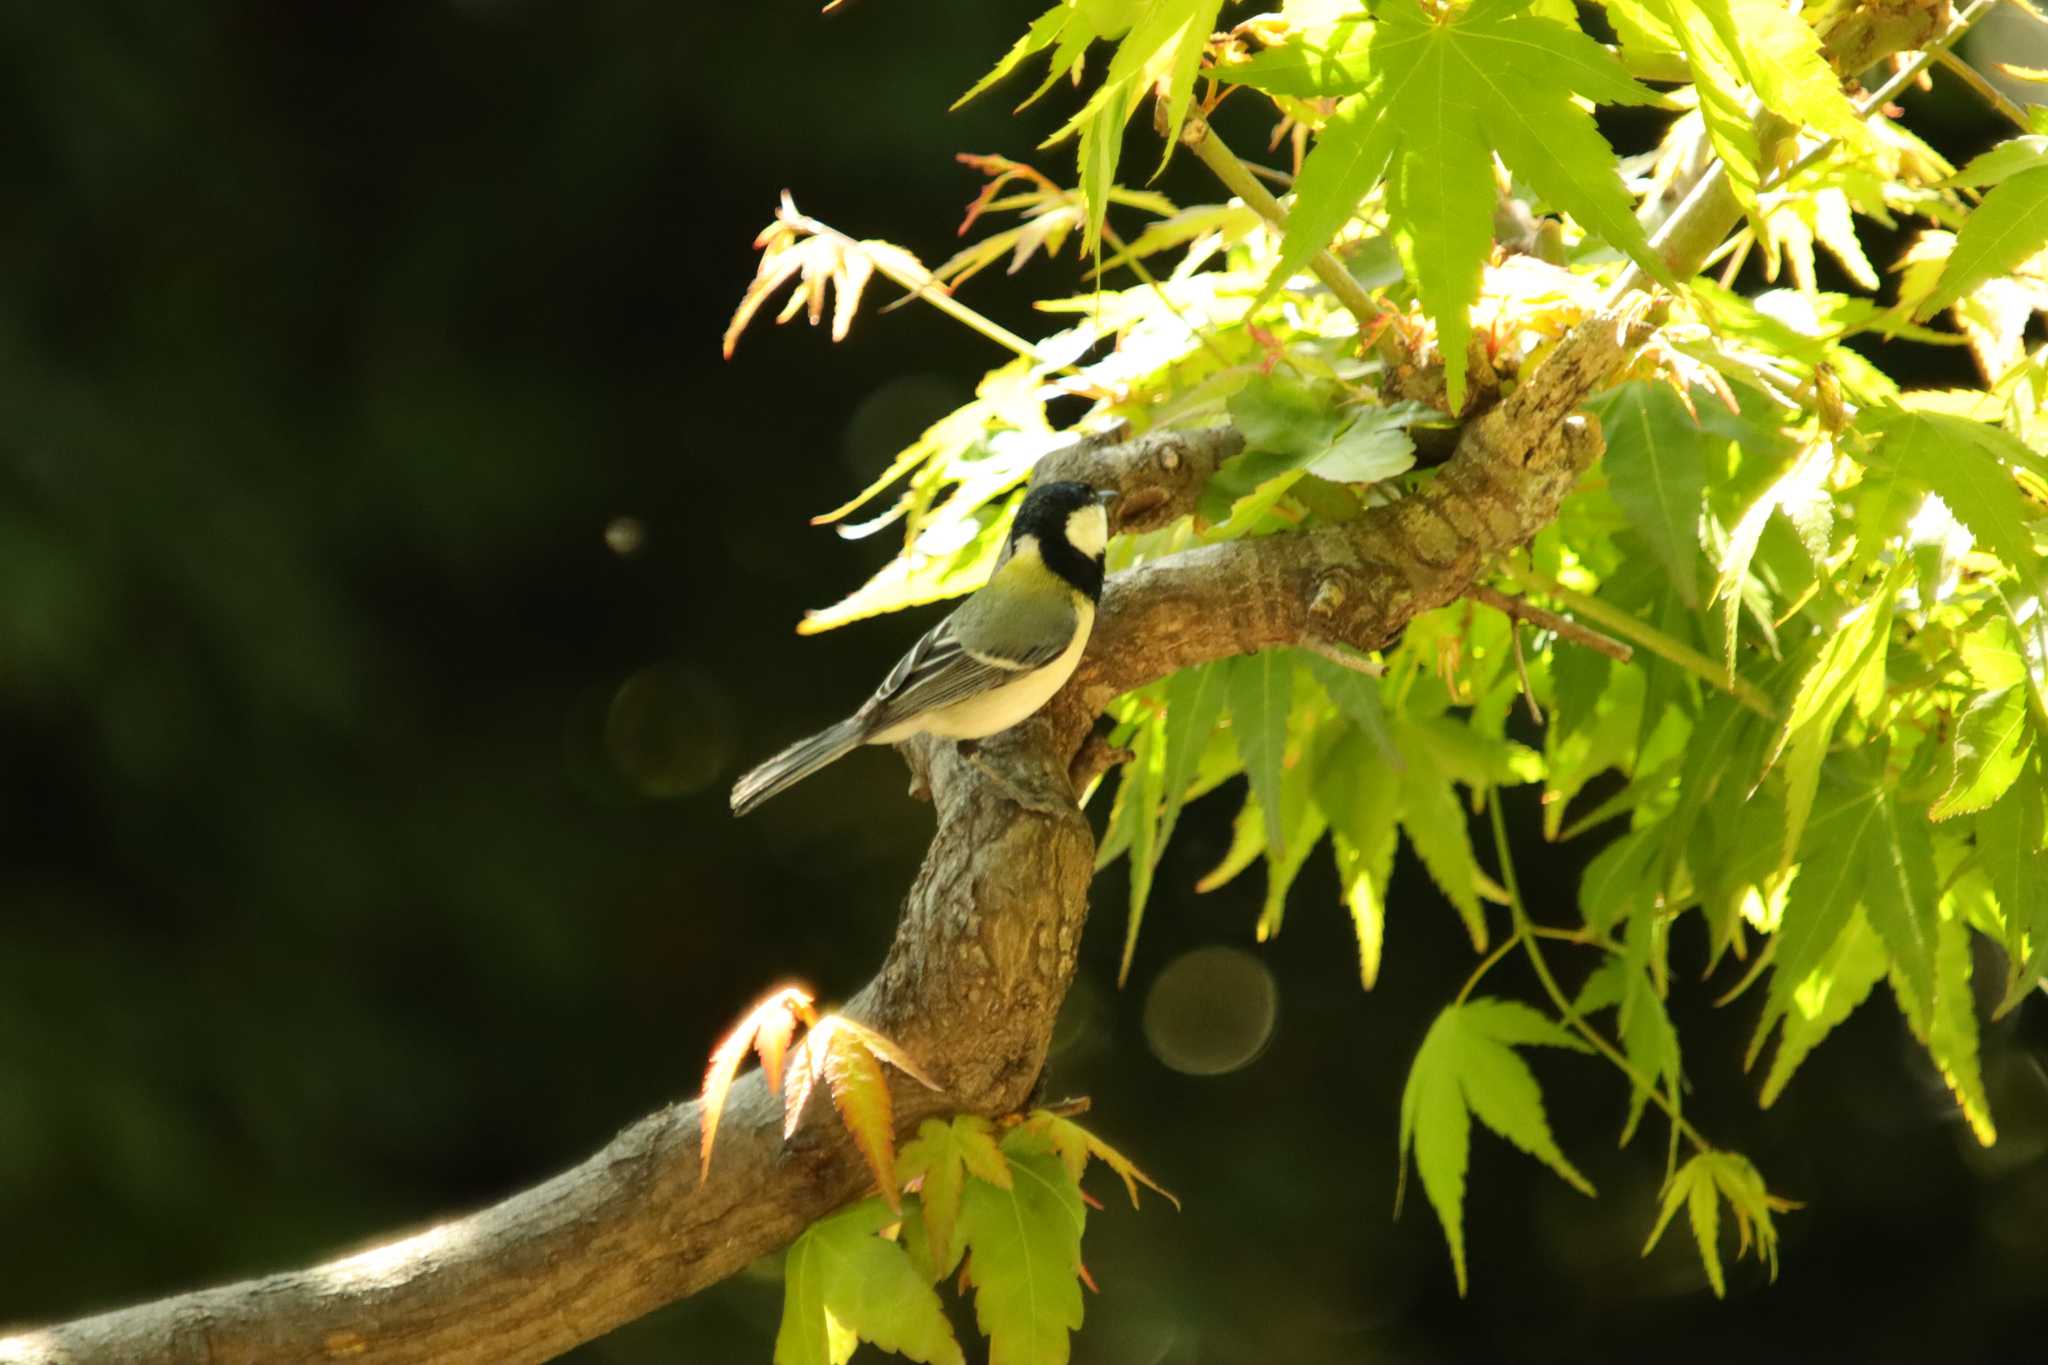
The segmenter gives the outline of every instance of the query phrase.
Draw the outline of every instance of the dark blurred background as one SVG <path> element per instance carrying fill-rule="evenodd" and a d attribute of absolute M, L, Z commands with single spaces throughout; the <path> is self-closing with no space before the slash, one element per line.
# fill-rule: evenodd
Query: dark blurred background
<path fill-rule="evenodd" d="M 943 113 L 1043 4 L 861 0 L 828 17 L 806 3 L 266 3 L 8 5 L 0 16 L 0 1188 L 0 1323 L 51 1319 L 313 1260 L 506 1194 L 580 1158 L 640 1114 L 694 1090 L 713 1039 L 764 986 L 793 975 L 844 997 L 873 969 L 930 827 L 891 754 L 866 751 L 736 826 L 723 795 L 739 767 L 846 709 L 928 617 L 798 641 L 792 623 L 863 579 L 889 549 L 808 528 L 1005 356 L 927 309 L 864 317 L 846 346 L 804 326 L 756 330 L 727 365 L 717 345 L 779 191 L 848 233 L 890 237 L 936 263 L 977 183 L 953 152 L 1029 155 L 1066 102 L 1014 121 L 1003 98 Z M 1114 989 L 1124 874 L 1103 878 L 1050 1089 L 1095 1096 L 1093 1123 L 1187 1200 L 1132 1213 L 1107 1185 L 1086 1246 L 1097 1282 L 1076 1359 L 1123 1364 L 1445 1357 L 2018 1358 L 2048 1329 L 2048 1035 L 2039 998 L 1984 1035 L 1999 1147 L 1978 1151 L 1886 1001 L 1859 1011 L 1768 1115 L 1738 1064 L 1755 1003 L 1713 1011 L 1696 937 L 1680 939 L 1680 1016 L 1697 1121 L 1808 1207 L 1785 1217 L 1782 1278 L 1737 1263 L 1727 1304 L 1712 1299 L 1682 1227 L 1640 1258 L 1663 1164 L 1660 1123 L 1617 1152 L 1624 1092 L 1597 1060 L 1536 1057 L 1562 1141 L 1603 1193 L 1588 1202 L 1488 1135 L 1475 1141 L 1470 1183 L 1473 1296 L 1457 1300 L 1438 1228 L 1420 1195 L 1392 1222 L 1397 1098 L 1414 1045 L 1472 964 L 1455 917 L 1404 860 L 1380 988 L 1360 993 L 1350 932 L 1326 872 L 1305 876 L 1278 942 L 1251 946 L 1259 873 L 1204 899 L 1184 890 L 1222 852 L 1231 799 L 1195 806 L 1167 860 L 1129 989 Z M 766 1359 L 781 1295 L 772 1263 L 575 1353 L 585 1364 Z M 1074 287 L 1071 261 L 971 286 L 975 304 L 1028 333 L 1030 294 Z M 1525 875 L 1562 919 L 1591 844 L 1558 853 L 1524 837 Z M 1194 1030 L 1184 989 L 1203 966 L 1226 973 L 1230 1029 Z M 1966 151 L 1997 131 L 1964 102 L 1936 99 L 1934 133 Z M 1181 165 L 1162 183 L 1185 200 L 1216 194 Z"/>

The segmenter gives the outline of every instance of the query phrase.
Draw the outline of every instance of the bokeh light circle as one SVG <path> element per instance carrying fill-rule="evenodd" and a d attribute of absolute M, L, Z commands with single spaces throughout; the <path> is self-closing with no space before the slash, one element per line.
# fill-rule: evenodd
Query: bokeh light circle
<path fill-rule="evenodd" d="M 1251 1064 L 1268 1046 L 1277 1024 L 1278 986 L 1269 968 L 1255 955 L 1237 947 L 1217 945 L 1189 951 L 1165 967 L 1153 981 L 1145 1004 L 1142 1023 L 1148 1045 L 1161 1063 L 1185 1075 L 1223 1075 Z"/>

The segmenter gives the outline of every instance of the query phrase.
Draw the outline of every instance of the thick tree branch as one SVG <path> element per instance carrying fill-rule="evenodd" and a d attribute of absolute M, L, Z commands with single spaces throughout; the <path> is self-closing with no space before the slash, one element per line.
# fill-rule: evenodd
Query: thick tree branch
<path fill-rule="evenodd" d="M 1601 446 L 1592 421 L 1572 411 L 1621 364 L 1643 328 L 1636 312 L 1598 316 L 1577 327 L 1509 397 L 1467 426 L 1455 455 L 1421 491 L 1345 525 L 1201 547 L 1121 573 L 1109 585 L 1090 652 L 1078 676 L 1041 716 L 983 746 L 972 764 L 946 743 L 911 746 L 935 800 L 937 830 L 882 969 L 845 1011 L 899 1041 L 948 1088 L 941 1096 L 907 1085 L 896 1092 L 901 1128 L 945 1110 L 1011 1111 L 1028 1100 L 1074 968 L 1094 859 L 1090 827 L 1075 807 L 1068 768 L 1101 708 L 1117 694 L 1192 664 L 1317 637 L 1368 649 L 1391 642 L 1416 614 L 1464 595 L 1496 556 L 1533 536 Z M 0 1362 L 41 1365 L 276 1365 L 332 1361 L 496 1365 L 541 1361 L 713 1283 L 786 1244 L 808 1223 L 863 1191 L 867 1171 L 819 1100 L 791 1142 L 781 1139 L 780 1104 L 754 1070 L 733 1088 L 708 1182 L 698 1183 L 698 1105 L 677 1104 L 633 1125 L 584 1164 L 495 1206 L 351 1258 L 32 1331 L 0 1342 Z M 1048 458 L 1039 476 L 1080 478 L 1125 490 L 1124 529 L 1160 525 L 1188 510 L 1214 467 L 1241 445 L 1233 432 L 1159 433 L 1120 445 L 1082 444 Z"/>

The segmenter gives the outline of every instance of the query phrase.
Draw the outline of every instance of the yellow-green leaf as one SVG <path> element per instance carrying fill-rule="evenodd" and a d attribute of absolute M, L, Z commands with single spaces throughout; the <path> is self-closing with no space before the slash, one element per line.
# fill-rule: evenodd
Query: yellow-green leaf
<path fill-rule="evenodd" d="M 1444 1229 L 1461 1295 L 1468 1283 L 1462 1225 L 1471 1115 L 1514 1145 L 1544 1163 L 1575 1188 L 1591 1196 L 1593 1189 L 1557 1148 L 1545 1118 L 1539 1085 L 1513 1047 L 1524 1045 L 1552 1045 L 1584 1050 L 1584 1045 L 1554 1022 L 1516 1002 L 1480 997 L 1445 1009 L 1433 1024 L 1413 1062 L 1401 1101 L 1400 1152 L 1404 1167 L 1412 1150 L 1426 1192 Z"/>
<path fill-rule="evenodd" d="M 1065 1365 L 1070 1356 L 1070 1335 L 1083 1320 L 1080 1247 L 1087 1214 L 1077 1183 L 1065 1164 L 1049 1150 L 1031 1150 L 1012 1137 L 1004 1147 L 1011 1169 L 1011 1184 L 1006 1188 L 978 1180 L 968 1181 L 963 1192 L 959 1227 L 969 1249 L 968 1276 L 974 1288 L 976 1320 L 989 1342 L 989 1365 Z"/>
<path fill-rule="evenodd" d="M 861 1340 L 927 1365 L 960 1365 L 964 1358 L 937 1295 L 900 1245 L 875 1234 L 897 1216 L 882 1200 L 868 1199 L 810 1225 L 792 1244 L 784 1262 L 784 1307 L 774 1351 L 775 1365 L 843 1365 Z"/>

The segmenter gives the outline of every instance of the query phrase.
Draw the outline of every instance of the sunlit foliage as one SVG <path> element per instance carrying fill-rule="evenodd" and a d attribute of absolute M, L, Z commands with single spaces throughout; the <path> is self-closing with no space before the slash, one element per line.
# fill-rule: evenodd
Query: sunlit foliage
<path fill-rule="evenodd" d="M 768 238 L 775 281 L 800 280 L 786 314 L 881 271 L 1014 353 L 831 519 L 851 536 L 893 529 L 902 548 L 873 581 L 806 621 L 812 631 L 965 591 L 981 582 L 1032 462 L 1076 432 L 1235 423 L 1248 448 L 1218 471 L 1191 518 L 1113 546 L 1112 569 L 1222 540 L 1344 522 L 1432 477 L 1417 453 L 1543 358 L 1570 327 L 1630 288 L 1657 291 L 1655 335 L 1593 403 L 1607 451 L 1529 547 L 1494 566 L 1494 588 L 1539 602 L 1629 646 L 1626 663 L 1472 600 L 1423 615 L 1368 673 L 1304 651 L 1276 651 L 1187 670 L 1116 702 L 1117 740 L 1135 755 L 1114 785 L 1100 859 L 1130 867 L 1126 970 L 1146 913 L 1264 866 L 1259 937 L 1279 932 L 1305 860 L 1334 857 L 1346 913 L 1356 925 L 1364 987 L 1400 966 L 1385 893 L 1397 845 L 1411 846 L 1445 902 L 1397 913 L 1458 915 L 1480 960 L 1416 1055 L 1398 1126 L 1466 1284 L 1461 1218 L 1472 1118 L 1592 1194 L 1553 1136 L 1522 1047 L 1551 1044 L 1607 1060 L 1627 1094 L 1625 1137 L 1653 1106 L 1670 1133 L 1667 1183 L 1651 1243 L 1683 1206 L 1715 1292 L 1724 1291 L 1722 1205 L 1738 1242 L 1775 1267 L 1777 1198 L 1753 1165 L 1686 1121 L 1681 1041 L 1667 1014 L 1675 929 L 1691 916 L 1732 1008 L 1752 1010 L 1762 1104 L 1774 1102 L 1805 1057 L 1882 982 L 1981 1142 L 1996 1136 L 1977 1057 L 1977 937 L 1999 950 L 1998 1010 L 2018 1005 L 2048 968 L 2042 511 L 2048 506 L 2048 357 L 2026 335 L 2048 303 L 2048 121 L 1955 170 L 1896 119 L 1890 99 L 1935 53 L 1845 71 L 1858 6 L 1785 7 L 1772 0 L 1605 0 L 1596 37 L 1567 0 L 1289 0 L 1274 13 L 1236 15 L 1212 0 L 1059 0 L 971 94 L 1028 71 L 1030 100 L 1075 84 L 1072 168 L 978 157 L 992 184 L 969 217 L 990 232 L 933 273 L 785 211 Z M 961 1235 L 997 1359 L 1060 1360 L 1079 1299 L 1013 1324 L 1000 1285 L 1016 1260 L 1050 1257 L 1068 1284 L 1079 1240 L 981 1247 L 951 1166 L 925 1166 L 926 1226 L 900 1235 L 927 1282 L 950 1273 Z M 1539 785 L 1549 839 L 1597 839 L 1573 925 L 1535 925 L 1519 900 L 1496 791 Z M 838 1361 L 857 1333 L 924 1359 L 958 1358 L 913 1322 L 875 1319 L 829 1282 L 792 1279 L 784 1341 Z M 993 264 L 1073 275 L 1079 288 L 1038 305 L 1060 325 L 1029 341 L 989 324 L 948 292 Z M 1186 801 L 1240 802 L 1229 853 L 1195 888 L 1159 885 L 1160 856 Z M 1193 144 L 1220 182 L 1213 202 L 1177 203 L 1133 185 L 1159 158 L 1124 156 L 1124 128 L 1151 105 L 1167 151 Z M 1741 220 L 1675 272 L 1659 233 L 1701 176 L 1725 177 Z M 1968 349 L 1974 386 L 1911 390 L 1850 342 L 1900 337 Z M 1205 126 L 1222 99 L 1269 104 L 1279 165 L 1252 170 Z M 1615 104 L 1670 111 L 1656 146 L 1619 156 L 1592 115 Z M 1548 1009 L 1471 992 L 1508 956 L 1527 957 Z M 843 1241 L 873 1260 L 878 1205 L 805 1235 Z M 984 1200 L 999 1197 L 985 1132 L 954 1143 Z M 1026 1126 L 1002 1142 L 1011 1169 L 1060 1183 Z M 1865 222 L 1913 228 L 1900 260 L 1872 262 L 1858 232 Z M 1941 51 L 1985 10 L 1916 7 Z M 1056 433 L 1046 405 L 1078 395 L 1088 411 Z M 1819 290 L 1816 247 L 1856 289 Z M 1491 807 L 1496 840 L 1474 839 L 1470 817 Z"/>

